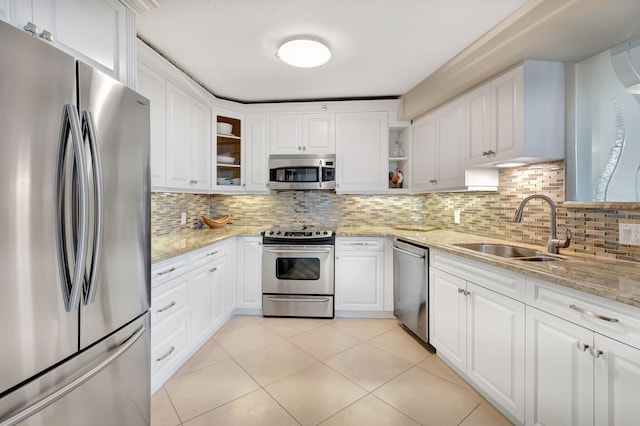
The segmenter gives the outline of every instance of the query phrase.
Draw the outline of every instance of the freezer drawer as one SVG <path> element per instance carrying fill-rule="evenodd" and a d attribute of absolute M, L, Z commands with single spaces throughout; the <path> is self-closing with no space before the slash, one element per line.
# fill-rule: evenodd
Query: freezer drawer
<path fill-rule="evenodd" d="M 109 426 L 116 425 L 141 426 L 150 424 L 150 414 L 149 329 L 149 314 L 147 313 L 111 336 L 44 375 L 0 399 L 0 424 L 63 426 Z"/>

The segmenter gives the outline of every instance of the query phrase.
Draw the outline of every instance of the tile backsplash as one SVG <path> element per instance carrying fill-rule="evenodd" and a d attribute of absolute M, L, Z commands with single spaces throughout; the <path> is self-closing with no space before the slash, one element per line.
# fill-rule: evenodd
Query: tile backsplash
<path fill-rule="evenodd" d="M 214 217 L 224 214 L 232 214 L 231 223 L 238 225 L 291 226 L 312 225 L 333 227 L 340 226 L 387 226 L 397 224 L 427 224 L 446 229 L 506 240 L 546 246 L 549 235 L 549 205 L 539 200 L 531 200 L 525 208 L 521 223 L 514 223 L 512 219 L 516 208 L 526 196 L 536 193 L 546 194 L 559 204 L 557 211 L 558 236 L 563 238 L 566 228 L 573 233 L 572 245 L 568 250 L 587 254 L 640 261 L 640 246 L 618 245 L 618 223 L 640 223 L 640 204 L 625 204 L 625 208 L 582 207 L 564 204 L 564 163 L 560 161 L 531 166 L 501 170 L 498 192 L 470 192 L 406 195 L 338 195 L 334 193 L 315 191 L 286 191 L 265 195 L 209 195 L 156 193 L 152 194 L 152 235 L 158 236 L 194 226 L 202 215 Z M 453 224 L 454 213 L 458 209 L 462 215 L 460 224 Z M 187 212 L 187 225 L 180 225 L 180 212 Z"/>

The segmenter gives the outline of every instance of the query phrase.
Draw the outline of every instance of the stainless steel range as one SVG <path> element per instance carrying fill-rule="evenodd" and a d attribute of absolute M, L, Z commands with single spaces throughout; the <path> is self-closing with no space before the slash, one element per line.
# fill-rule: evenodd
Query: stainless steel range
<path fill-rule="evenodd" d="M 334 258 L 335 232 L 331 230 L 304 227 L 300 229 L 273 229 L 263 232 L 262 286 L 263 298 L 263 316 L 284 316 L 334 318 Z"/>

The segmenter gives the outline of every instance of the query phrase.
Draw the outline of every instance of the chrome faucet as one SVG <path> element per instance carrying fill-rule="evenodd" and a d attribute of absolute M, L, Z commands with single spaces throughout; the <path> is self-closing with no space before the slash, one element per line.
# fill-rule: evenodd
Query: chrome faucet
<path fill-rule="evenodd" d="M 535 194 L 525 198 L 518 207 L 513 218 L 513 222 L 520 223 L 522 218 L 523 211 L 526 203 L 532 199 L 541 199 L 547 202 L 550 207 L 551 221 L 550 226 L 551 236 L 548 241 L 547 252 L 554 254 L 559 254 L 559 248 L 565 248 L 569 247 L 572 236 L 571 230 L 566 229 L 566 239 L 562 240 L 557 239 L 556 228 L 556 205 L 550 197 L 539 194 Z"/>

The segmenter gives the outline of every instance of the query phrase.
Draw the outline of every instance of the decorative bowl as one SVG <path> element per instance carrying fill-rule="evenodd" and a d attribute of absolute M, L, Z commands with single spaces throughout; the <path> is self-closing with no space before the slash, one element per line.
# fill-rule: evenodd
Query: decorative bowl
<path fill-rule="evenodd" d="M 217 134 L 231 135 L 232 133 L 233 128 L 232 124 L 221 122 L 217 122 Z"/>
<path fill-rule="evenodd" d="M 213 219 L 210 219 L 204 216 L 202 216 L 202 218 L 203 222 L 211 228 L 218 228 L 222 227 L 226 224 L 227 224 L 231 216 L 232 215 L 224 215 Z"/>

